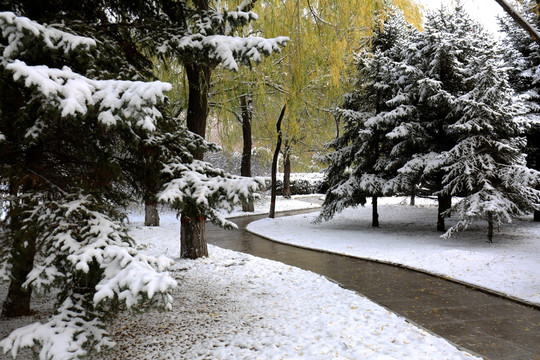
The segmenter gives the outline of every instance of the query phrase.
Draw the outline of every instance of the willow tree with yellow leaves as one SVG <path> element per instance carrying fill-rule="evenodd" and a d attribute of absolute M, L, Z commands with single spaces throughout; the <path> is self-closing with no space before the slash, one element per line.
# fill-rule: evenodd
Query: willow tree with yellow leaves
<path fill-rule="evenodd" d="M 377 14 L 383 13 L 392 5 L 399 6 L 412 24 L 419 24 L 422 15 L 414 0 L 298 0 L 292 1 L 266 0 L 259 1 L 255 10 L 262 17 L 249 31 L 254 34 L 263 34 L 270 37 L 280 34 L 290 37 L 290 42 L 280 55 L 267 59 L 247 73 L 238 74 L 234 79 L 225 74 L 221 76 L 219 96 L 215 98 L 222 119 L 238 119 L 241 107 L 240 100 L 242 94 L 249 94 L 253 100 L 251 108 L 254 112 L 254 132 L 257 145 L 271 147 L 275 139 L 275 122 L 283 105 L 287 103 L 287 113 L 282 123 L 285 174 L 290 167 L 290 156 L 293 151 L 305 160 L 322 150 L 322 144 L 330 140 L 339 133 L 339 117 L 334 117 L 333 108 L 341 102 L 341 97 L 351 86 L 348 81 L 354 55 L 359 50 L 370 45 L 369 40 Z M 286 175 L 284 188 L 286 191 L 288 179 Z"/>

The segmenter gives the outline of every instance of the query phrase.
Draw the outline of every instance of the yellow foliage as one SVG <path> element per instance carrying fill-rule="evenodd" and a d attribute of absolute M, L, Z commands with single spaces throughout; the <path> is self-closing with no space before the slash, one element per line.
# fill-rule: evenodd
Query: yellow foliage
<path fill-rule="evenodd" d="M 253 11 L 259 15 L 259 19 L 253 24 L 249 32 L 266 37 L 288 36 L 291 40 L 281 54 L 277 54 L 248 70 L 242 70 L 239 74 L 225 73 L 221 75 L 225 81 L 228 77 L 242 80 L 243 86 L 238 86 L 240 92 L 248 91 L 254 94 L 255 111 L 258 117 L 254 119 L 255 142 L 270 148 L 275 140 L 275 123 L 282 105 L 287 103 L 287 112 L 282 127 L 286 145 L 302 144 L 302 151 L 321 149 L 321 145 L 331 139 L 334 135 L 335 123 L 330 111 L 334 107 L 340 105 L 342 95 L 350 90 L 348 82 L 349 72 L 354 71 L 353 54 L 369 44 L 369 40 L 375 25 L 376 14 L 384 13 L 391 1 L 387 0 L 259 0 Z M 420 9 L 414 0 L 393 0 L 393 4 L 401 8 L 409 21 L 417 26 L 421 23 Z M 224 81 L 219 86 L 227 83 L 231 87 L 230 82 Z"/>

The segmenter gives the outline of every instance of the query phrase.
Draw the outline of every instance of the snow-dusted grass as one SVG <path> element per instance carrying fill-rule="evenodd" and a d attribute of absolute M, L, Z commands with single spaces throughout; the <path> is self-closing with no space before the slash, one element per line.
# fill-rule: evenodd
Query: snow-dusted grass
<path fill-rule="evenodd" d="M 305 180 L 311 182 L 323 181 L 325 175 L 322 171 L 317 173 L 291 173 L 290 175 L 290 179 L 291 181 L 296 180 Z M 277 179 L 282 180 L 284 175 L 283 173 L 277 173 Z"/>
<path fill-rule="evenodd" d="M 322 202 L 320 201 L 316 201 L 319 195 L 295 195 L 288 199 L 284 198 L 281 196 L 277 196 L 276 201 L 276 212 L 281 212 L 285 211 L 307 209 L 319 207 Z M 255 208 L 253 213 L 246 213 L 241 210 L 241 207 L 237 206 L 233 212 L 229 213 L 224 213 L 221 215 L 231 218 L 249 215 L 264 214 L 269 212 L 270 204 L 270 196 L 262 196 L 261 198 L 255 201 Z"/>
<path fill-rule="evenodd" d="M 318 275 L 276 262 L 210 246 L 210 258 L 195 260 L 177 260 L 173 273 L 179 284 L 174 293 L 175 299 L 172 312 L 122 316 L 110 330 L 118 344 L 116 353 L 102 355 L 95 358 L 140 359 L 333 359 L 472 359 L 468 354 L 461 352 L 445 341 L 417 328 L 354 292 L 346 290 Z M 162 226 L 158 228 L 145 228 L 132 217 L 131 234 L 136 238 L 139 249 L 149 254 L 164 253 L 172 257 L 178 256 L 179 223 L 171 213 L 162 217 Z"/>
<path fill-rule="evenodd" d="M 153 312 L 141 314 L 125 313 L 109 329 L 118 345 L 113 352 L 94 355 L 93 359 L 344 359 L 475 359 L 468 354 L 460 351 L 444 340 L 425 332 L 354 292 L 346 290 L 318 275 L 276 262 L 210 246 L 210 256 L 204 259 L 192 260 L 178 260 L 171 273 L 180 285 L 174 290 L 173 310 L 169 312 Z M 179 252 L 179 222 L 174 214 L 166 213 L 161 215 L 161 226 L 157 228 L 143 227 L 140 214 L 131 216 L 130 233 L 136 240 L 138 249 L 147 254 L 163 254 L 176 258 Z M 21 324 L 35 319 L 25 318 L 14 322 L 0 322 L 0 335 Z M 38 305 L 36 317 L 48 310 Z"/>
<path fill-rule="evenodd" d="M 403 265 L 454 279 L 488 289 L 535 304 L 540 304 L 540 224 L 532 222 L 532 216 L 499 229 L 495 234 L 493 244 L 486 243 L 487 225 L 484 221 L 475 223 L 470 229 L 444 241 L 435 230 L 436 218 L 436 204 L 427 200 L 418 199 L 420 206 L 412 206 L 404 205 L 404 198 L 386 198 L 379 201 L 379 211 L 381 228 L 371 228 L 371 206 L 348 209 L 330 221 L 318 224 L 312 223 L 318 213 L 275 219 L 265 219 L 252 223 L 248 226 L 249 230 L 278 241 L 314 249 L 323 249 L 331 252 Z M 452 219 L 447 219 L 447 228 L 456 222 Z"/>
<path fill-rule="evenodd" d="M 293 210 L 299 210 L 310 209 L 319 207 L 322 202 L 321 195 L 312 194 L 310 195 L 295 195 L 288 199 L 287 199 L 282 196 L 277 196 L 276 201 L 276 212 L 281 212 Z M 220 215 L 227 218 L 232 218 L 244 216 L 266 214 L 269 212 L 270 204 L 270 195 L 263 195 L 258 199 L 254 201 L 254 212 L 247 213 L 242 211 L 240 205 L 235 206 L 233 212 L 228 212 L 224 210 L 220 211 Z M 140 207 L 131 208 L 130 221 L 140 222 L 144 222 L 144 209 Z M 160 213 L 163 212 L 165 217 L 173 216 L 169 209 L 165 208 L 160 209 Z"/>

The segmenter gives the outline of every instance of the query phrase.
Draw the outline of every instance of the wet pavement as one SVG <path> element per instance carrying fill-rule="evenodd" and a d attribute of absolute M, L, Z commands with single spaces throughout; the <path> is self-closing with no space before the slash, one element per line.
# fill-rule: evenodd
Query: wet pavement
<path fill-rule="evenodd" d="M 321 252 L 303 249 L 270 241 L 245 231 L 245 226 L 250 222 L 267 216 L 263 215 L 233 219 L 239 226 L 239 230 L 223 230 L 208 223 L 207 230 L 208 242 L 221 247 L 281 262 L 318 273 L 338 283 L 343 287 L 355 291 L 424 328 L 447 339 L 458 346 L 475 353 L 487 359 L 521 360 L 532 359 L 540 360 L 540 311 L 530 307 L 462 285 L 422 273 L 389 265 Z M 302 213 L 293 211 L 277 214 L 281 216 Z"/>

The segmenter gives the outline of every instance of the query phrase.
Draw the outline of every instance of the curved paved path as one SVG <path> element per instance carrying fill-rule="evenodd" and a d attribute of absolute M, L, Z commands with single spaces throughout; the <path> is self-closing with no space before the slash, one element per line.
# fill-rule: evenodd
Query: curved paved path
<path fill-rule="evenodd" d="M 487 359 L 519 360 L 534 359 L 540 360 L 540 311 L 505 299 L 478 291 L 468 287 L 425 274 L 402 268 L 344 256 L 303 249 L 270 241 L 244 231 L 249 222 L 266 217 L 262 215 L 233 219 L 239 226 L 239 230 L 223 230 L 210 224 L 206 228 L 209 243 L 225 248 L 279 261 L 294 266 L 321 274 L 347 288 L 362 294 L 392 311 L 468 350 L 476 353 Z M 302 213 L 297 211 L 278 214 L 280 216 Z"/>

